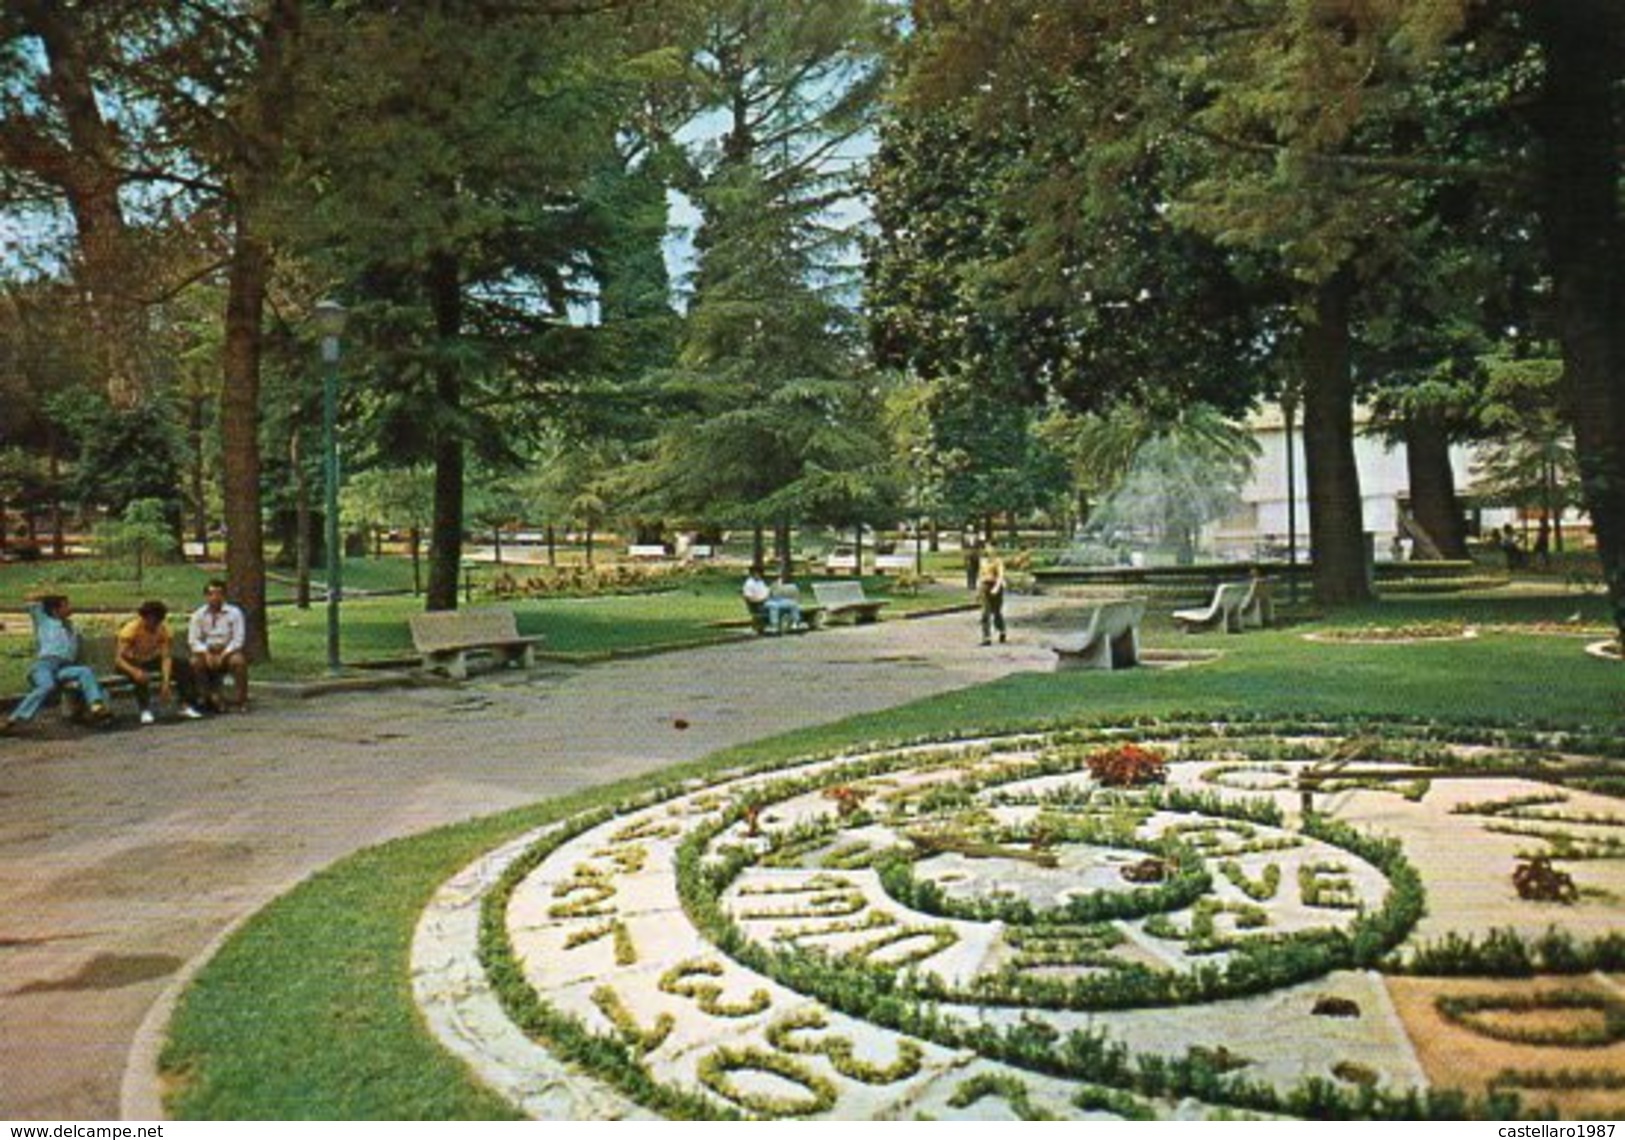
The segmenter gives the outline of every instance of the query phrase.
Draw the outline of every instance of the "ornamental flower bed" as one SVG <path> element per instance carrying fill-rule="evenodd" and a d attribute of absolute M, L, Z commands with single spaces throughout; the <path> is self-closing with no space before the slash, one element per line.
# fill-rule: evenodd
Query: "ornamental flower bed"
<path fill-rule="evenodd" d="M 1023 1115 L 1246 1113 L 1324 1117 L 1511 1116 L 1489 1080 L 1515 1067 L 1518 1091 L 1582 1084 L 1580 1091 L 1543 1091 L 1523 1112 L 1608 1117 L 1623 1020 L 1614 1006 L 1560 995 L 1566 983 L 1540 980 L 1537 1009 L 1473 1007 L 1451 1022 L 1434 1003 L 1437 995 L 1518 992 L 1498 977 L 1620 970 L 1625 942 L 1617 933 L 1618 868 L 1600 857 L 1574 867 L 1573 905 L 1550 909 L 1551 933 L 1474 938 L 1484 913 L 1529 917 L 1500 874 L 1455 883 L 1448 874 L 1490 821 L 1563 803 L 1566 821 L 1596 827 L 1617 815 L 1591 791 L 1534 791 L 1527 774 L 1541 756 L 1614 757 L 1615 738 L 1350 721 L 1336 726 L 1200 720 L 1068 728 L 927 750 L 911 747 L 807 758 L 704 785 L 678 785 L 536 834 L 498 866 L 484 859 L 467 871 L 488 880 L 476 950 L 509 1013 L 562 1063 L 576 1063 L 612 1093 L 666 1115 L 860 1118 L 955 1115 L 960 1076 L 988 1075 L 986 1095 L 1024 1099 Z M 1193 758 L 1260 768 L 1318 757 L 1416 760 L 1510 781 L 1450 803 L 1408 804 L 1403 812 L 1359 796 L 1298 819 L 1253 789 L 1202 785 Z M 471 896 L 462 880 L 446 888 L 446 928 L 471 947 L 468 931 L 450 921 Z M 1387 989 L 1405 995 L 1404 1024 L 1371 1015 Z M 1447 1064 L 1460 1042 L 1489 1052 L 1465 1067 Z M 1408 942 L 1425 909 L 1437 926 L 1429 942 Z M 1245 1063 L 1224 1062 L 1224 1042 L 1248 1041 Z M 528 1050 L 511 1062 L 527 1081 L 537 1064 Z M 460 995 L 466 975 L 453 971 L 439 984 Z M 1482 1033 L 1515 1021 L 1510 1042 Z M 1280 1034 L 1256 1034 L 1260 1017 L 1283 1026 Z M 1512 1052 L 1534 1048 L 1569 1051 L 1549 1058 Z M 1422 870 L 1444 886 L 1424 898 Z M 1562 1040 L 1530 1042 L 1554 1024 Z"/>

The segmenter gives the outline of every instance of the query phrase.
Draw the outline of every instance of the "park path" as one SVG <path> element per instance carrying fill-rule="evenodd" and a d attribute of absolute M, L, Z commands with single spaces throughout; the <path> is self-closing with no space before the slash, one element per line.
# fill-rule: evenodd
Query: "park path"
<path fill-rule="evenodd" d="M 579 668 L 545 667 L 523 682 L 506 673 L 468 684 L 331 695 L 316 700 L 260 699 L 247 717 L 0 742 L 0 1119 L 106 1120 L 118 1116 L 125 1063 L 145 1017 L 179 971 L 227 928 L 318 869 L 368 845 L 660 768 L 778 732 L 874 711 L 1025 670 L 1049 669 L 1053 659 L 1034 623 L 1054 616 L 1055 602 L 1011 597 L 1011 644 L 978 648 L 974 614 L 961 613 L 777 639 L 760 639 Z"/>

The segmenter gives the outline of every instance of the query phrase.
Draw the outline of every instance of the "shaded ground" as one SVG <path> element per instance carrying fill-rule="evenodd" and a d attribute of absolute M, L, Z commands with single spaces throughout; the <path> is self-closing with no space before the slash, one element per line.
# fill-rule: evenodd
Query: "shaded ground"
<path fill-rule="evenodd" d="M 543 668 L 524 681 L 508 673 L 464 686 L 336 695 L 313 701 L 268 699 L 263 689 L 250 716 L 100 734 L 50 731 L 30 738 L 0 740 L 0 1106 L 0 1119 L 83 1119 L 116 1117 L 126 1056 L 142 1019 L 173 973 L 227 927 L 316 870 L 364 846 L 703 756 L 725 746 L 1051 665 L 1052 657 L 1030 625 L 1045 602 L 1011 598 L 1012 643 L 978 649 L 974 615 L 963 614 L 737 644 L 577 669 Z"/>

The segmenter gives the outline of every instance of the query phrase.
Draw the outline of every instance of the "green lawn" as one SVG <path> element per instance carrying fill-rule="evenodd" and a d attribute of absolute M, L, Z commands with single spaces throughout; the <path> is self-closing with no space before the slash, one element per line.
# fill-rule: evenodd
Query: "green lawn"
<path fill-rule="evenodd" d="M 1407 598 L 1337 614 L 1335 621 L 1239 635 L 1178 635 L 1157 615 L 1149 631 L 1152 646 L 1222 649 L 1222 659 L 1186 669 L 1024 674 L 872 715 L 791 733 L 716 754 L 696 764 L 361 852 L 305 883 L 252 920 L 202 973 L 179 1008 L 163 1063 L 177 1090 L 171 1109 L 180 1118 L 451 1118 L 507 1116 L 511 1110 L 475 1084 L 422 1033 L 410 998 L 406 955 L 417 914 L 437 885 L 486 850 L 531 826 L 698 773 L 775 762 L 868 742 L 1027 728 L 1052 722 L 1193 714 L 1205 717 L 1351 717 L 1475 726 L 1556 726 L 1608 734 L 1625 730 L 1625 672 L 1580 653 L 1580 638 L 1487 632 L 1477 640 L 1401 646 L 1313 643 L 1300 635 L 1321 625 L 1446 620 L 1525 624 L 1564 620 L 1579 611 L 1584 621 L 1601 622 L 1603 603 L 1564 595 L 1514 596 L 1499 592 L 1479 598 Z M 536 603 L 525 608 L 525 624 L 566 644 L 599 646 L 607 637 L 650 637 L 738 605 L 722 582 L 713 589 L 676 597 Z"/>
<path fill-rule="evenodd" d="M 514 607 L 522 634 L 544 636 L 543 652 L 585 657 L 703 643 L 746 634 L 737 625 L 744 617 L 737 573 L 716 571 L 683 578 L 668 587 L 649 592 L 566 597 L 518 598 L 500 603 Z M 179 632 L 212 572 L 188 564 L 154 567 L 140 591 L 132 581 L 110 575 L 106 563 L 82 562 L 0 565 L 0 609 L 20 609 L 28 592 L 55 588 L 71 594 L 86 632 L 108 629 L 146 597 L 160 597 L 172 607 L 172 624 Z M 403 558 L 347 560 L 344 571 L 347 595 L 341 607 L 341 646 L 344 663 L 360 667 L 414 657 L 407 620 L 423 608 L 423 600 L 408 593 L 369 594 L 373 591 L 409 591 L 412 584 L 410 561 Z M 261 677 L 291 679 L 324 675 L 326 659 L 326 608 L 320 592 L 308 611 L 294 607 L 292 583 L 278 574 L 270 583 L 272 660 L 256 670 Z M 863 581 L 869 596 L 890 599 L 889 615 L 962 602 L 969 596 L 954 589 L 893 594 L 894 580 L 870 576 Z M 27 622 L 17 621 L 0 630 L 0 662 L 16 661 L 18 672 L 33 653 Z M 494 599 L 476 588 L 474 604 L 492 604 Z"/>

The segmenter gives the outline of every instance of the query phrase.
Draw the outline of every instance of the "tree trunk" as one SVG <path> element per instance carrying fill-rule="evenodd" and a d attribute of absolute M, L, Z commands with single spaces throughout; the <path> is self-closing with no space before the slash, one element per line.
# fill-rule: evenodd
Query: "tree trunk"
<path fill-rule="evenodd" d="M 464 442 L 460 425 L 462 386 L 459 364 L 450 349 L 461 328 L 461 295 L 459 267 L 453 255 L 442 253 L 431 256 L 426 283 L 440 347 L 435 366 L 438 423 L 434 427 L 434 514 L 432 524 L 427 610 L 456 610 L 458 576 L 462 558 L 462 519 L 465 469 Z"/>
<path fill-rule="evenodd" d="M 1414 519 L 1446 559 L 1465 559 L 1467 555 L 1464 517 L 1455 490 L 1455 482 L 1449 454 L 1449 439 L 1441 424 L 1430 418 L 1417 417 L 1406 420 L 1404 430 L 1411 510 Z"/>
<path fill-rule="evenodd" d="M 1304 330 L 1303 407 L 1314 591 L 1317 602 L 1327 607 L 1367 600 L 1370 596 L 1358 470 L 1355 462 L 1353 424 L 1354 384 L 1350 355 L 1350 307 L 1354 288 L 1353 273 L 1345 267 L 1318 288 L 1314 297 L 1315 321 Z"/>
<path fill-rule="evenodd" d="M 266 623 L 266 578 L 260 496 L 261 460 L 258 434 L 260 378 L 261 318 L 272 259 L 267 242 L 258 237 L 248 210 L 239 202 L 236 208 L 234 246 L 230 260 L 223 354 L 224 382 L 221 397 L 220 419 L 227 576 L 230 599 L 244 611 L 248 626 L 247 649 L 251 661 L 266 661 L 270 655 Z"/>
<path fill-rule="evenodd" d="M 192 455 L 192 465 L 190 473 L 191 496 L 194 509 L 194 540 L 200 545 L 200 558 L 207 560 L 209 553 L 209 541 L 205 473 L 204 444 L 204 417 L 205 397 L 194 394 L 189 398 L 187 436 Z"/>
<path fill-rule="evenodd" d="M 752 525 L 752 566 L 766 566 L 766 551 L 765 528 L 759 523 Z"/>
<path fill-rule="evenodd" d="M 311 514 L 309 496 L 309 482 L 305 474 L 300 448 L 301 434 L 296 428 L 290 436 L 289 455 L 295 482 L 295 511 L 296 515 L 295 538 L 296 604 L 299 610 L 309 610 L 311 603 L 311 574 L 312 556 L 310 536 Z"/>
<path fill-rule="evenodd" d="M 420 596 L 423 592 L 423 588 L 421 572 L 421 529 L 413 525 L 409 530 L 409 537 L 413 575 L 413 597 Z"/>
<path fill-rule="evenodd" d="M 62 477 L 59 439 L 57 431 L 53 428 L 48 435 L 48 469 L 50 490 L 50 512 L 53 554 L 58 560 L 66 557 L 64 517 L 61 495 Z"/>
<path fill-rule="evenodd" d="M 775 553 L 779 574 L 788 580 L 793 575 L 793 561 L 791 549 L 791 527 L 787 521 L 780 521 L 774 525 L 774 539 Z"/>
<path fill-rule="evenodd" d="M 1534 120 L 1541 145 L 1540 212 L 1555 287 L 1557 323 L 1564 361 L 1565 411 L 1574 430 L 1583 499 L 1591 518 L 1619 636 L 1625 640 L 1625 386 L 1619 374 L 1625 363 L 1625 317 L 1620 264 L 1625 247 L 1621 237 L 1618 198 L 1620 175 L 1617 98 L 1621 25 L 1615 0 L 1570 0 L 1566 3 L 1531 5 L 1531 19 L 1545 52 L 1544 87 Z"/>
<path fill-rule="evenodd" d="M 260 223 L 261 210 L 271 210 L 284 145 L 286 118 L 293 106 L 292 49 L 300 28 L 300 0 L 271 0 L 264 18 L 248 92 L 231 124 L 234 146 L 228 172 L 232 241 L 229 258 L 220 421 L 228 594 L 243 609 L 247 623 L 246 653 L 253 662 L 270 659 L 270 649 L 266 618 L 266 581 L 260 495 L 261 461 L 258 433 L 263 310 L 273 261 L 270 242 Z"/>

